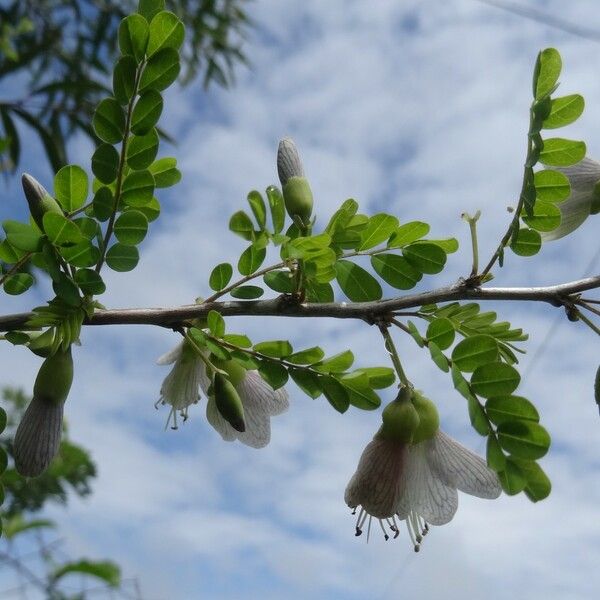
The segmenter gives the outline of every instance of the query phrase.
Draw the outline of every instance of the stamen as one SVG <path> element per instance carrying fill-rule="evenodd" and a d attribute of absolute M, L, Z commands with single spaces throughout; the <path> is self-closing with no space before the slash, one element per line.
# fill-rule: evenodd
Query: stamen
<path fill-rule="evenodd" d="M 371 527 L 372 517 L 370 514 L 369 517 L 367 532 L 367 544 L 369 541 Z"/>
<path fill-rule="evenodd" d="M 389 537 L 386 531 L 382 520 L 380 518 L 379 521 L 381 528 L 383 532 L 385 541 L 388 541 Z"/>
<path fill-rule="evenodd" d="M 356 507 L 352 510 L 351 514 L 354 515 L 356 514 L 356 509 L 357 511 Z"/>
<path fill-rule="evenodd" d="M 362 525 L 364 521 L 364 519 L 362 523 L 361 521 L 361 517 L 362 519 L 364 513 L 366 519 L 366 514 L 363 508 L 362 507 L 359 513 L 355 527 L 356 531 L 355 532 L 355 536 L 360 536 L 362 533 Z M 355 508 L 352 514 L 356 514 L 356 508 Z"/>
<path fill-rule="evenodd" d="M 420 525 L 418 519 L 418 517 L 414 512 L 410 511 L 412 512 L 408 515 L 411 520 L 412 527 L 415 534 L 415 537 L 418 544 L 422 541 L 422 537 L 420 534 Z"/>
<path fill-rule="evenodd" d="M 395 533 L 394 538 L 395 539 L 399 536 L 400 532 L 400 531 L 395 519 L 395 515 L 393 515 L 392 518 L 393 525 Z"/>
<path fill-rule="evenodd" d="M 411 511 L 407 516 L 406 521 L 409 532 L 410 537 L 414 547 L 414 552 L 419 552 L 420 548 L 420 540 L 416 541 L 414 533 L 416 532 L 414 521 L 414 513 Z"/>

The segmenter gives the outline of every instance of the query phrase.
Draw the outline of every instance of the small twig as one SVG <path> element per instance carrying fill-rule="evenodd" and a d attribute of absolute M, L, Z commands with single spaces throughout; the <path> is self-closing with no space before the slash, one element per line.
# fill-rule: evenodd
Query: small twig
<path fill-rule="evenodd" d="M 0 285 L 2 285 L 9 277 L 15 273 L 25 264 L 26 264 L 33 254 L 32 252 L 28 252 L 11 267 L 7 273 L 3 275 L 0 279 Z"/>

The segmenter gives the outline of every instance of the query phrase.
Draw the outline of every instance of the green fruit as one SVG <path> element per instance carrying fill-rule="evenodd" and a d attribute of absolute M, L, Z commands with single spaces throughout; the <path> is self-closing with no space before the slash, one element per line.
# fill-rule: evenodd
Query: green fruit
<path fill-rule="evenodd" d="M 434 403 L 419 392 L 415 390 L 412 395 L 412 403 L 416 410 L 419 416 L 419 425 L 414 434 L 412 442 L 415 444 L 432 438 L 439 429 L 439 414 L 437 408 Z"/>
<path fill-rule="evenodd" d="M 383 424 L 379 431 L 379 435 L 385 439 L 397 441 L 410 444 L 419 425 L 419 416 L 417 411 L 411 402 L 403 399 L 396 399 L 386 406 L 382 414 L 382 418 Z"/>
<path fill-rule="evenodd" d="M 66 352 L 59 351 L 55 354 L 49 357 L 42 363 L 34 384 L 34 398 L 53 404 L 63 404 L 67 398 L 73 379 L 73 363 L 70 346 Z"/>
<path fill-rule="evenodd" d="M 216 372 L 213 384 L 213 390 L 216 407 L 223 418 L 235 429 L 240 432 L 245 432 L 244 412 L 241 400 L 233 384 L 222 374 Z"/>
<path fill-rule="evenodd" d="M 300 218 L 304 224 L 308 224 L 313 208 L 313 196 L 307 178 L 300 176 L 291 176 L 283 186 L 283 194 L 285 206 L 288 213 L 292 219 L 296 216 Z"/>
<path fill-rule="evenodd" d="M 40 230 L 44 232 L 43 223 L 43 216 L 48 212 L 53 212 L 62 216 L 64 214 L 60 206 L 57 202 L 37 180 L 26 173 L 22 175 L 22 184 L 29 207 L 31 215 Z"/>

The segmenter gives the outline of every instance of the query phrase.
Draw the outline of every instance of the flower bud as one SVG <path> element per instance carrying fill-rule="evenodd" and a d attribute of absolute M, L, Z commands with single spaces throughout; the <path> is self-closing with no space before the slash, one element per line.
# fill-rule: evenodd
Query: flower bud
<path fill-rule="evenodd" d="M 404 386 L 396 399 L 387 405 L 382 414 L 382 419 L 383 423 L 377 435 L 383 439 L 408 443 L 412 442 L 415 433 L 419 425 L 419 414 L 413 405 L 410 401 L 410 390 Z"/>
<path fill-rule="evenodd" d="M 235 388 L 246 377 L 246 370 L 237 360 L 222 360 L 215 357 L 211 357 L 211 362 L 218 368 L 226 372 L 230 381 Z"/>
<path fill-rule="evenodd" d="M 33 398 L 21 420 L 14 439 L 14 457 L 16 470 L 23 476 L 34 477 L 43 473 L 58 452 L 61 438 L 64 404 L 71 386 L 73 375 L 73 363 L 70 348 L 65 352 L 58 352 L 44 361 L 35 380 Z"/>
<path fill-rule="evenodd" d="M 411 399 L 412 403 L 416 410 L 419 416 L 419 424 L 413 436 L 413 443 L 418 443 L 433 438 L 439 429 L 439 414 L 437 408 L 434 403 L 419 392 L 414 389 Z"/>
<path fill-rule="evenodd" d="M 288 213 L 293 220 L 295 216 L 300 218 L 304 224 L 308 224 L 313 208 L 313 198 L 309 183 L 305 177 L 303 167 L 295 144 L 291 138 L 284 138 L 279 143 L 277 159 L 277 165 L 278 173 L 282 188 L 285 206 Z"/>
<path fill-rule="evenodd" d="M 226 377 L 220 373 L 216 373 L 214 378 L 213 389 L 216 407 L 223 418 L 236 430 L 244 433 L 245 429 L 244 412 L 242 402 L 239 395 L 231 381 Z"/>
<path fill-rule="evenodd" d="M 63 212 L 60 206 L 56 201 L 38 181 L 27 173 L 22 174 L 22 184 L 29 207 L 31 215 L 39 228 L 43 232 L 43 217 L 45 213 L 52 212 L 63 215 Z"/>

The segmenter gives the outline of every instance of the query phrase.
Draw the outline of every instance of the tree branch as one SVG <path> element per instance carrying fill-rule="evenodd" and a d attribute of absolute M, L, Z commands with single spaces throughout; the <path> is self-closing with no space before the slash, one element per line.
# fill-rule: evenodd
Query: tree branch
<path fill-rule="evenodd" d="M 600 274 L 592 277 L 552 286 L 503 288 L 497 287 L 473 287 L 463 280 L 453 285 L 415 294 L 380 301 L 356 303 L 337 302 L 327 303 L 297 303 L 293 297 L 283 295 L 270 300 L 209 302 L 172 308 L 154 308 L 98 310 L 83 324 L 90 325 L 144 324 L 171 328 L 180 326 L 193 319 L 204 317 L 212 310 L 218 311 L 222 316 L 254 316 L 339 318 L 344 319 L 362 319 L 370 322 L 378 316 L 387 315 L 399 310 L 440 302 L 467 300 L 528 301 L 546 302 L 559 307 L 567 301 L 573 303 L 569 296 L 600 287 Z M 0 316 L 0 331 L 25 329 L 27 320 L 32 317 L 33 312 Z"/>

